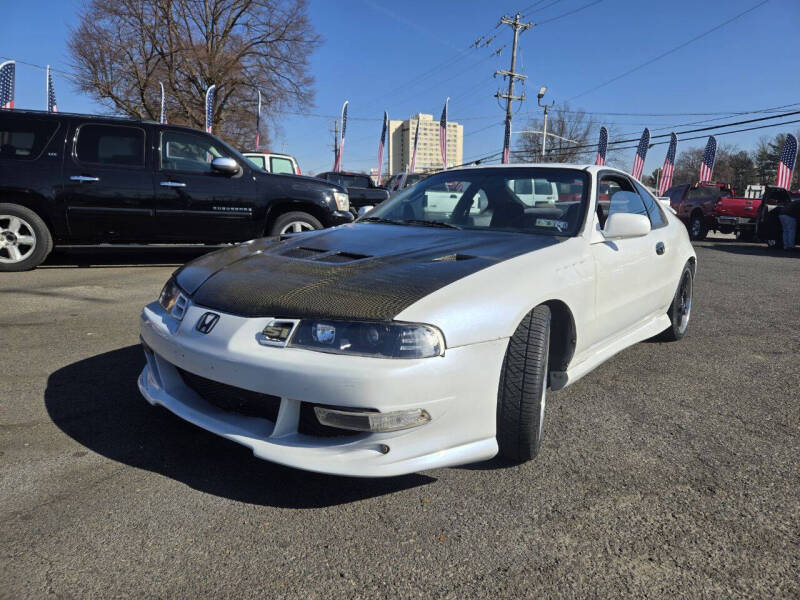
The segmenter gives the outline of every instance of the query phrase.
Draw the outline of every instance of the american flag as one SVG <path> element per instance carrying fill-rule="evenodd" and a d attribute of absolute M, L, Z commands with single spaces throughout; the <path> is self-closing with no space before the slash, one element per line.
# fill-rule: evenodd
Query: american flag
<path fill-rule="evenodd" d="M 608 130 L 604 127 L 600 127 L 600 140 L 597 145 L 597 158 L 594 159 L 594 164 L 601 166 L 601 167 L 606 164 L 606 153 L 608 150 Z"/>
<path fill-rule="evenodd" d="M 57 103 L 55 94 L 50 66 L 48 64 L 46 71 L 47 105 L 47 112 L 58 112 Z"/>
<path fill-rule="evenodd" d="M 699 179 L 700 182 L 710 182 L 712 179 L 712 175 L 715 161 L 715 157 L 717 144 L 715 137 L 710 135 L 704 152 L 700 168 Z"/>
<path fill-rule="evenodd" d="M 0 64 L 0 108 L 14 109 L 14 92 L 15 70 L 15 61 L 8 61 Z"/>
<path fill-rule="evenodd" d="M 349 101 L 345 101 L 342 108 L 341 118 L 342 128 L 334 165 L 334 172 L 340 172 L 342 165 L 342 156 L 345 140 L 347 121 L 347 113 Z"/>
<path fill-rule="evenodd" d="M 443 169 L 447 169 L 447 127 L 448 117 L 447 115 L 449 96 L 446 100 L 441 116 L 440 123 L 439 138 Z"/>
<path fill-rule="evenodd" d="M 388 114 L 385 110 L 384 113 L 383 122 L 378 151 L 378 162 L 377 185 L 380 186 L 382 181 L 382 168 L 384 147 L 388 128 Z"/>
<path fill-rule="evenodd" d="M 207 134 L 212 132 L 214 100 L 216 85 L 211 85 L 207 90 L 205 98 L 205 127 Z"/>
<path fill-rule="evenodd" d="M 164 87 L 162 82 L 159 82 L 161 92 L 160 115 L 159 122 L 163 124 L 167 123 L 166 111 L 165 102 L 165 92 Z"/>
<path fill-rule="evenodd" d="M 789 190 L 791 183 L 793 170 L 798 150 L 798 143 L 796 137 L 788 133 L 779 159 L 777 175 L 776 186 Z"/>
<path fill-rule="evenodd" d="M 415 165 L 417 148 L 419 136 L 419 130 L 420 124 L 419 117 L 418 115 L 416 129 L 413 143 L 411 159 L 408 172 L 413 174 L 415 171 Z"/>
<path fill-rule="evenodd" d="M 511 124 L 509 120 L 506 120 L 505 126 L 504 141 L 502 157 L 502 164 L 508 164 L 510 159 L 510 146 Z"/>
<path fill-rule="evenodd" d="M 260 90 L 257 92 L 258 96 L 256 123 L 255 146 L 255 150 L 258 151 L 260 146 L 260 122 L 262 102 L 261 94 Z"/>
<path fill-rule="evenodd" d="M 602 126 L 600 130 L 600 134 L 598 146 L 598 151 L 596 157 L 595 165 L 602 166 L 606 165 L 606 158 L 608 142 L 608 131 L 606 127 Z"/>
<path fill-rule="evenodd" d="M 662 197 L 671 185 L 673 177 L 675 159 L 677 144 L 677 137 L 675 133 L 671 133 L 669 146 L 661 172 L 660 180 L 658 190 L 658 195 Z"/>
<path fill-rule="evenodd" d="M 648 128 L 645 128 L 640 139 L 634 160 L 632 172 L 632 176 L 639 181 L 641 178 L 648 149 L 650 140 L 650 133 Z"/>

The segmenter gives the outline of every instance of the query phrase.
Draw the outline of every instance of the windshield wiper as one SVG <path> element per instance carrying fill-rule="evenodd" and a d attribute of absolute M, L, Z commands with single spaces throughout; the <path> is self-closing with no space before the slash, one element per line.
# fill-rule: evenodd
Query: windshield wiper
<path fill-rule="evenodd" d="M 463 228 L 454 224 L 444 222 L 428 220 L 414 219 L 407 219 L 403 222 L 410 224 L 420 225 L 424 226 L 444 228 L 455 229 L 461 230 Z"/>
<path fill-rule="evenodd" d="M 362 218 L 357 221 L 362 222 L 385 223 L 387 224 L 402 225 L 405 223 L 404 221 L 389 219 L 378 217 L 365 217 L 367 218 Z"/>

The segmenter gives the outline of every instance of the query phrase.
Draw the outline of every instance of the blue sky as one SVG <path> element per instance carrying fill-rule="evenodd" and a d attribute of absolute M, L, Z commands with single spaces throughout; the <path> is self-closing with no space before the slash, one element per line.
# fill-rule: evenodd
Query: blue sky
<path fill-rule="evenodd" d="M 367 170 L 375 165 L 382 110 L 387 109 L 391 118 L 406 118 L 420 111 L 438 116 L 446 96 L 451 96 L 450 119 L 463 123 L 465 160 L 501 150 L 504 112 L 492 95 L 504 82 L 491 76 L 496 69 L 509 68 L 511 35 L 510 27 L 495 28 L 500 16 L 522 10 L 533 23 L 544 22 L 521 35 L 517 69 L 529 78 L 524 90 L 529 97 L 515 116 L 514 129 L 522 129 L 530 115 L 541 115 L 534 96 L 541 85 L 548 85 L 547 99 L 599 113 L 669 113 L 675 116 L 596 116 L 610 128 L 612 136 L 636 137 L 645 125 L 664 134 L 670 126 L 717 117 L 674 113 L 729 113 L 800 103 L 797 44 L 800 27 L 800 1 L 772 0 L 741 18 L 646 67 L 590 93 L 582 93 L 686 41 L 757 4 L 758 0 L 675 1 L 606 0 L 550 23 L 544 21 L 589 4 L 590 0 L 534 0 L 480 2 L 467 0 L 385 2 L 378 0 L 311 0 L 309 11 L 314 25 L 325 41 L 312 58 L 312 72 L 316 79 L 315 116 L 279 115 L 280 131 L 273 132 L 274 148 L 295 154 L 304 172 L 318 172 L 332 167 L 330 124 L 345 99 L 350 99 L 350 117 L 343 163 L 344 169 Z M 0 27 L 0 56 L 66 70 L 68 26 L 76 24 L 77 0 L 15 2 L 3 0 L 3 17 Z M 18 63 L 16 101 L 19 108 L 44 108 L 44 72 Z M 97 112 L 100 107 L 74 90 L 67 79 L 56 76 L 54 83 L 61 111 Z M 781 128 L 718 137 L 719 141 L 750 149 L 761 135 L 779 133 Z M 657 168 L 663 160 L 665 145 L 650 150 L 644 172 Z M 497 35 L 488 49 L 467 49 L 477 37 Z M 704 140 L 679 143 L 678 151 L 704 144 Z M 632 149 L 620 157 L 626 169 L 632 161 Z M 492 50 L 506 45 L 500 57 L 489 56 Z M 798 131 L 800 123 L 784 128 Z"/>

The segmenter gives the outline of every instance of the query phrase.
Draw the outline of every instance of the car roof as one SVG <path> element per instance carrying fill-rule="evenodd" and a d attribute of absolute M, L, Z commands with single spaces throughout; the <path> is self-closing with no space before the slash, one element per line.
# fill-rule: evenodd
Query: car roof
<path fill-rule="evenodd" d="M 241 154 L 245 155 L 272 156 L 294 158 L 294 156 L 290 154 L 285 153 L 281 153 L 266 151 L 246 151 Z"/>
<path fill-rule="evenodd" d="M 5 114 L 17 116 L 30 116 L 38 118 L 50 118 L 54 119 L 65 118 L 75 118 L 87 120 L 94 120 L 100 122 L 114 122 L 132 124 L 143 124 L 158 125 L 162 127 L 191 132 L 197 132 L 201 130 L 186 126 L 170 124 L 165 124 L 152 120 L 135 119 L 128 117 L 113 115 L 96 115 L 80 113 L 58 112 L 50 112 L 41 110 L 25 109 L 9 109 L 1 111 Z"/>
<path fill-rule="evenodd" d="M 583 170 L 592 173 L 596 173 L 600 171 L 614 171 L 626 175 L 630 174 L 619 169 L 605 165 L 601 166 L 592 164 L 566 163 L 508 163 L 510 164 L 488 165 L 478 165 L 470 166 L 466 165 L 449 169 L 448 172 L 464 170 L 487 169 L 531 168 L 563 169 L 576 170 Z"/>

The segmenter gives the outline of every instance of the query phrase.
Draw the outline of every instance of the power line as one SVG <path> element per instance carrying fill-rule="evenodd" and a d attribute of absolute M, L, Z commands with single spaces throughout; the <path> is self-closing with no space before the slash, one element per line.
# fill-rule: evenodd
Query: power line
<path fill-rule="evenodd" d="M 770 0 L 761 0 L 760 2 L 715 26 L 692 38 L 650 59 L 626 71 L 621 74 L 582 92 L 569 99 L 570 100 L 580 97 L 595 91 L 631 74 L 683 48 L 708 35 L 716 31 L 747 14 L 766 4 Z"/>
<path fill-rule="evenodd" d="M 604 0 L 595 0 L 573 10 L 561 14 L 551 18 L 535 23 L 535 26 L 541 26 L 571 15 L 598 4 Z"/>

